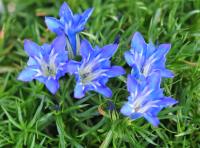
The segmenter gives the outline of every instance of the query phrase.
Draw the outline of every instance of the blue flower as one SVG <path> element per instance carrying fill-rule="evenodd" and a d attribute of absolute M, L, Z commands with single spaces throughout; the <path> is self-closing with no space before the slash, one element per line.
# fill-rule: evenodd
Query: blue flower
<path fill-rule="evenodd" d="M 130 94 L 128 98 L 128 100 L 121 109 L 121 113 L 124 115 L 129 117 L 134 120 L 138 118 L 143 117 L 149 122 L 156 127 L 159 123 L 159 119 L 158 121 L 157 114 L 164 108 L 173 105 L 177 103 L 177 101 L 172 98 L 163 96 L 163 91 L 160 87 L 161 75 L 159 72 L 152 72 L 147 78 L 141 81 L 137 79 L 132 75 L 128 76 L 127 84 L 127 88 Z"/>
<path fill-rule="evenodd" d="M 123 68 L 119 66 L 111 66 L 111 63 L 109 59 L 111 58 L 116 51 L 118 46 L 117 44 L 111 44 L 107 45 L 102 48 L 96 47 L 93 49 L 91 45 L 87 40 L 83 40 L 81 44 L 80 51 L 81 57 L 82 55 L 82 60 L 79 62 L 71 60 L 68 64 L 67 67 L 68 72 L 74 75 L 75 75 L 76 81 L 77 81 L 74 92 L 74 97 L 76 98 L 80 98 L 84 97 L 86 92 L 92 90 L 97 92 L 105 96 L 106 97 L 110 97 L 112 96 L 112 92 L 106 85 L 108 79 L 114 77 L 119 76 L 125 74 L 125 72 Z"/>
<path fill-rule="evenodd" d="M 64 2 L 61 7 L 59 11 L 59 15 L 60 19 L 59 20 L 53 17 L 45 17 L 45 21 L 48 27 L 48 29 L 57 34 L 57 35 L 66 34 L 67 37 L 71 46 L 74 55 L 78 54 L 77 53 L 76 49 L 78 44 L 76 40 L 77 36 L 77 32 L 78 33 L 84 30 L 85 27 L 84 27 L 86 23 L 93 11 L 93 9 L 88 9 L 81 14 L 73 14 L 73 13 L 66 2 Z"/>
<path fill-rule="evenodd" d="M 146 44 L 143 37 L 142 36 L 139 32 L 136 32 L 132 38 L 131 47 L 130 51 L 125 52 L 125 54 L 124 55 L 127 62 L 133 69 L 132 68 L 132 73 L 135 77 L 139 78 L 140 77 L 146 77 L 155 71 L 160 71 L 162 77 L 169 77 L 167 78 L 173 77 L 173 73 L 167 69 L 165 68 L 166 56 L 166 55 L 172 46 L 169 44 L 162 44 L 158 46 L 154 46 L 152 43 Z"/>
<path fill-rule="evenodd" d="M 66 49 L 65 51 L 66 41 L 64 34 L 63 36 L 59 36 L 50 44 L 44 44 L 40 46 L 33 42 L 29 40 L 25 40 L 24 44 L 24 48 L 29 57 L 28 63 L 27 64 L 28 66 L 19 74 L 18 79 L 19 80 L 27 82 L 32 80 L 35 79 L 45 84 L 49 91 L 53 94 L 55 94 L 59 87 L 59 78 L 64 75 L 65 75 L 66 71 L 66 64 L 68 60 L 68 57 Z"/>

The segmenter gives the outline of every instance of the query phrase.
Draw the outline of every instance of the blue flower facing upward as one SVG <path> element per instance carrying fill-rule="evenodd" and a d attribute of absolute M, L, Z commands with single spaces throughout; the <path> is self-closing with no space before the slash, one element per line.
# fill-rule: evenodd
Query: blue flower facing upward
<path fill-rule="evenodd" d="M 58 35 L 60 35 L 64 33 L 67 37 L 71 46 L 73 53 L 74 57 L 77 54 L 78 50 L 77 44 L 80 44 L 78 43 L 77 42 L 77 34 L 82 31 L 83 31 L 85 27 L 84 27 L 86 23 L 93 11 L 93 9 L 88 9 L 81 14 L 73 14 L 73 13 L 66 2 L 64 2 L 61 7 L 59 11 L 59 15 L 60 19 L 59 20 L 53 17 L 45 17 L 45 21 L 47 25 L 49 30 L 50 30 Z M 68 50 L 70 50 L 69 47 Z"/>
<path fill-rule="evenodd" d="M 119 66 L 111 66 L 110 58 L 111 58 L 116 51 L 118 46 L 117 44 L 111 44 L 107 45 L 102 48 L 96 47 L 93 49 L 91 45 L 87 40 L 83 40 L 80 47 L 80 53 L 83 59 L 79 62 L 71 60 L 67 65 L 67 69 L 69 73 L 75 75 L 76 81 L 77 81 L 74 92 L 74 97 L 76 98 L 80 98 L 84 97 L 86 92 L 92 90 L 97 92 L 105 96 L 106 97 L 110 97 L 112 96 L 112 92 L 106 85 L 106 84 L 109 79 L 110 78 L 118 76 L 125 74 L 125 72 L 123 68 Z"/>
<path fill-rule="evenodd" d="M 158 121 L 157 114 L 164 108 L 173 105 L 177 103 L 177 101 L 172 98 L 163 96 L 163 91 L 160 87 L 161 76 L 159 72 L 153 72 L 147 78 L 141 81 L 137 79 L 132 75 L 128 76 L 127 84 L 127 88 L 130 94 L 128 98 L 128 100 L 121 109 L 121 113 L 124 115 L 129 117 L 134 120 L 138 118 L 143 117 L 149 122 L 156 127 L 159 123 L 159 119 Z"/>
<path fill-rule="evenodd" d="M 53 94 L 55 94 L 59 87 L 59 78 L 64 75 L 65 75 L 66 71 L 66 64 L 68 60 L 68 55 L 66 49 L 65 51 L 66 41 L 64 34 L 63 36 L 59 36 L 50 44 L 44 44 L 40 46 L 33 42 L 29 40 L 25 40 L 24 44 L 24 48 L 29 57 L 28 63 L 27 64 L 28 66 L 19 74 L 18 79 L 19 80 L 27 82 L 32 80 L 35 79 L 45 84 L 49 91 Z"/>
<path fill-rule="evenodd" d="M 142 36 L 139 32 L 136 32 L 132 38 L 131 47 L 130 51 L 125 52 L 125 54 L 124 55 L 127 62 L 132 68 L 132 73 L 136 78 L 146 77 L 155 71 L 160 71 L 161 77 L 165 77 L 169 78 L 173 77 L 173 73 L 167 69 L 165 68 L 166 56 L 171 47 L 171 45 L 169 44 L 162 44 L 156 47 L 152 43 L 146 44 L 143 37 Z"/>

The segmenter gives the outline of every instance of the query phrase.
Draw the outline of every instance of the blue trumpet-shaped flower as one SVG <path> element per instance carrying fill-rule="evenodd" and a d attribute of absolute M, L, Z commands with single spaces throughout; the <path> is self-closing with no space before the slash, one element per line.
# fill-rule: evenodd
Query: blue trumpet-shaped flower
<path fill-rule="evenodd" d="M 68 60 L 68 57 L 66 49 L 65 51 L 66 41 L 65 37 L 64 35 L 56 38 L 52 43 L 53 44 L 44 44 L 40 46 L 33 42 L 29 40 L 25 40 L 24 44 L 24 48 L 29 57 L 28 63 L 27 64 L 28 66 L 19 74 L 18 79 L 19 80 L 27 82 L 32 80 L 35 79 L 45 84 L 49 91 L 53 94 L 55 94 L 59 87 L 59 81 L 58 83 L 59 78 L 65 74 L 66 72 L 66 64 Z"/>
<path fill-rule="evenodd" d="M 77 81 L 74 92 L 74 97 L 76 98 L 80 98 L 84 97 L 86 92 L 92 90 L 97 92 L 105 96 L 106 97 L 110 97 L 112 96 L 112 92 L 106 85 L 108 79 L 114 77 L 119 76 L 125 74 L 125 72 L 123 68 L 119 66 L 111 66 L 110 59 L 116 51 L 118 46 L 117 44 L 113 44 L 107 45 L 102 48 L 96 47 L 93 49 L 91 45 L 87 40 L 83 40 L 81 44 L 80 51 L 81 57 L 82 55 L 82 60 L 79 62 L 71 60 L 68 64 L 67 67 L 68 72 L 74 75 L 75 75 L 76 81 Z"/>
<path fill-rule="evenodd" d="M 45 21 L 47 25 L 49 30 L 56 33 L 58 35 L 60 35 L 64 33 L 67 37 L 70 43 L 74 55 L 76 55 L 77 46 L 76 37 L 77 33 L 78 33 L 84 30 L 84 27 L 86 23 L 93 11 L 93 9 L 88 9 L 81 14 L 73 14 L 73 13 L 66 2 L 64 2 L 61 7 L 59 11 L 59 15 L 60 19 L 59 20 L 53 17 L 45 17 Z"/>
<path fill-rule="evenodd" d="M 154 46 L 152 43 L 146 44 L 143 37 L 142 36 L 139 32 L 136 32 L 132 38 L 131 47 L 130 51 L 125 52 L 125 54 L 124 55 L 127 62 L 133 69 L 132 70 L 132 74 L 134 74 L 136 78 L 137 77 L 146 77 L 150 74 L 155 71 L 160 71 L 162 77 L 173 77 L 173 73 L 167 69 L 165 68 L 166 56 L 166 55 L 172 46 L 169 44 L 162 44 L 158 46 Z"/>
<path fill-rule="evenodd" d="M 159 72 L 152 72 L 147 78 L 141 81 L 137 79 L 132 75 L 128 76 L 127 84 L 127 88 L 130 94 L 128 98 L 128 100 L 121 109 L 121 113 L 129 117 L 134 120 L 138 118 L 143 117 L 149 122 L 156 127 L 159 123 L 159 119 L 158 121 L 157 114 L 164 108 L 173 105 L 177 103 L 177 101 L 172 98 L 163 96 L 163 92 L 161 88 L 160 90 L 160 85 L 161 77 Z"/>

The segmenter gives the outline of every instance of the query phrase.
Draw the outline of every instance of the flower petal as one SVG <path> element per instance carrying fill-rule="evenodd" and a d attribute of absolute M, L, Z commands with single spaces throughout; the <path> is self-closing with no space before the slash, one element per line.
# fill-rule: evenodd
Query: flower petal
<path fill-rule="evenodd" d="M 120 110 L 121 113 L 126 116 L 129 116 L 133 113 L 133 109 L 129 103 L 130 102 L 126 102 L 122 107 Z"/>
<path fill-rule="evenodd" d="M 145 114 L 144 116 L 146 120 L 152 124 L 154 126 L 158 126 L 159 122 L 160 123 L 159 119 L 155 116 L 153 116 L 149 114 Z"/>
<path fill-rule="evenodd" d="M 45 84 L 45 83 L 48 78 L 43 76 L 39 76 L 34 79 L 38 80 L 40 82 Z"/>
<path fill-rule="evenodd" d="M 76 42 L 76 33 L 72 32 L 74 33 L 71 33 L 72 29 L 70 27 L 67 31 L 66 28 L 66 24 L 65 26 L 65 33 L 66 33 L 71 47 L 73 52 L 73 55 L 76 55 L 76 49 L 77 51 L 76 46 L 77 43 Z"/>
<path fill-rule="evenodd" d="M 117 50 L 118 46 L 117 44 L 110 44 L 105 46 L 101 49 L 100 53 L 102 58 L 111 58 Z"/>
<path fill-rule="evenodd" d="M 156 50 L 155 52 L 156 56 L 157 57 L 161 57 L 166 55 L 169 51 L 171 47 L 171 44 L 160 44 Z"/>
<path fill-rule="evenodd" d="M 44 43 L 41 47 L 42 50 L 41 51 L 42 55 L 45 56 L 49 55 L 51 51 L 51 45 L 46 43 Z"/>
<path fill-rule="evenodd" d="M 71 60 L 67 63 L 66 68 L 68 73 L 69 72 L 70 74 L 74 74 L 79 71 L 78 70 L 78 69 L 80 65 L 80 62 L 75 61 Z"/>
<path fill-rule="evenodd" d="M 62 24 L 61 25 L 60 21 L 53 17 L 45 17 L 45 22 L 49 30 L 57 34 L 58 35 L 62 35 L 64 32 L 64 28 Z"/>
<path fill-rule="evenodd" d="M 93 11 L 93 8 L 90 8 L 86 10 L 81 14 L 81 17 L 79 23 L 79 30 L 80 28 L 79 32 L 80 31 L 85 28 L 84 27 L 84 26 L 91 15 Z"/>
<path fill-rule="evenodd" d="M 73 15 L 73 13 L 70 8 L 66 2 L 63 2 L 62 6 L 60 7 L 59 14 L 60 17 L 64 16 L 65 19 L 72 19 Z"/>
<path fill-rule="evenodd" d="M 138 89 L 139 84 L 138 83 L 134 77 L 130 75 L 128 75 L 127 84 L 127 88 L 130 93 L 134 93 L 135 94 L 136 93 L 137 95 Z"/>
<path fill-rule="evenodd" d="M 137 79 L 141 79 L 141 77 L 145 77 L 141 74 L 140 67 L 139 69 L 138 65 L 134 64 L 132 66 L 131 75 L 135 77 Z"/>
<path fill-rule="evenodd" d="M 35 76 L 38 72 L 35 70 L 39 67 L 35 66 L 29 66 L 25 68 L 19 75 L 17 79 L 25 82 L 32 81 L 35 77 Z"/>
<path fill-rule="evenodd" d="M 151 42 L 147 44 L 147 50 L 146 57 L 148 57 L 152 55 L 156 49 L 156 48 L 152 42 Z"/>
<path fill-rule="evenodd" d="M 57 37 L 53 40 L 52 45 L 52 49 L 54 49 L 55 53 L 61 52 L 60 53 L 64 51 L 65 51 L 66 43 L 66 39 L 65 35 L 61 35 Z"/>
<path fill-rule="evenodd" d="M 36 57 L 41 57 L 41 47 L 35 43 L 30 40 L 25 40 L 24 43 L 24 49 L 29 56 L 33 57 L 38 56 Z"/>
<path fill-rule="evenodd" d="M 135 63 L 134 56 L 130 53 L 132 52 L 128 51 L 124 53 L 124 56 L 126 61 L 129 66 L 133 66 Z"/>
<path fill-rule="evenodd" d="M 165 97 L 161 100 L 160 101 L 158 104 L 161 106 L 166 107 L 167 107 L 175 104 L 179 102 L 174 99 L 170 97 Z"/>
<path fill-rule="evenodd" d="M 132 119 L 135 120 L 143 116 L 143 114 L 142 113 L 138 113 L 136 112 L 130 115 L 131 120 Z"/>
<path fill-rule="evenodd" d="M 155 89 L 155 90 L 160 88 L 161 78 L 160 72 L 158 71 L 151 73 L 151 75 L 147 77 L 147 85 L 150 87 L 148 88 L 154 89 Z"/>
<path fill-rule="evenodd" d="M 79 83 L 77 83 L 74 90 L 74 97 L 77 98 L 81 98 L 85 96 L 85 89 L 83 85 Z"/>
<path fill-rule="evenodd" d="M 29 59 L 27 63 L 28 66 L 38 65 L 37 61 L 33 58 L 31 57 L 29 57 Z"/>
<path fill-rule="evenodd" d="M 109 78 L 116 77 L 122 75 L 126 73 L 124 69 L 120 66 L 112 66 L 106 73 Z"/>
<path fill-rule="evenodd" d="M 68 60 L 68 52 L 67 51 L 63 51 L 63 52 L 58 54 L 56 58 L 55 63 L 57 66 L 60 65 L 66 64 Z"/>
<path fill-rule="evenodd" d="M 164 69 L 160 69 L 160 74 L 161 72 L 162 77 L 171 78 L 175 77 L 174 76 L 173 72 L 170 71 L 170 70 L 163 68 Z"/>
<path fill-rule="evenodd" d="M 102 85 L 101 86 L 97 86 L 95 90 L 97 92 L 108 98 L 112 97 L 112 91 L 110 90 L 111 89 L 106 86 Z"/>
<path fill-rule="evenodd" d="M 144 39 L 140 33 L 138 32 L 136 32 L 133 36 L 131 43 L 131 48 L 132 46 L 133 50 L 139 53 L 145 53 L 146 51 L 146 44 Z"/>
<path fill-rule="evenodd" d="M 82 40 L 80 48 L 80 53 L 83 58 L 87 58 L 93 50 L 93 49 L 91 45 L 88 41 L 89 40 L 83 39 L 85 40 Z"/>
<path fill-rule="evenodd" d="M 55 94 L 57 91 L 59 87 L 59 83 L 58 80 L 57 80 L 53 78 L 48 78 L 45 83 L 45 85 L 49 91 L 53 94 Z"/>

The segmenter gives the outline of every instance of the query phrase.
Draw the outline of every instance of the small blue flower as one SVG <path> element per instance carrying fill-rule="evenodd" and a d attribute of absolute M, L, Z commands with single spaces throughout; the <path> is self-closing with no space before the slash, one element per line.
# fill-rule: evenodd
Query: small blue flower
<path fill-rule="evenodd" d="M 132 74 L 136 77 L 138 78 L 142 76 L 142 77 L 146 77 L 150 74 L 155 71 L 160 71 L 162 77 L 169 77 L 167 78 L 173 77 L 173 73 L 167 69 L 165 68 L 166 56 L 171 47 L 171 45 L 169 44 L 162 44 L 156 47 L 151 43 L 147 44 L 145 43 L 144 39 L 140 33 L 138 32 L 136 32 L 133 37 L 132 40 L 131 47 L 130 51 L 125 52 L 125 54 L 124 55 L 127 62 L 133 69 L 132 70 Z"/>
<path fill-rule="evenodd" d="M 59 20 L 53 17 L 45 17 L 45 21 L 48 27 L 48 29 L 57 34 L 57 35 L 66 34 L 67 37 L 70 43 L 74 55 L 78 54 L 77 53 L 76 49 L 77 44 L 76 40 L 77 36 L 77 32 L 78 33 L 84 30 L 85 27 L 84 27 L 86 23 L 93 11 L 93 9 L 88 9 L 81 14 L 73 14 L 73 13 L 66 2 L 64 2 L 61 7 L 59 11 L 59 15 L 60 19 Z"/>
<path fill-rule="evenodd" d="M 55 94 L 59 87 L 59 78 L 64 75 L 65 75 L 66 71 L 66 64 L 68 60 L 68 57 L 66 49 L 65 51 L 66 41 L 64 34 L 63 36 L 59 36 L 51 43 L 53 44 L 44 44 L 40 46 L 33 42 L 29 40 L 25 40 L 24 44 L 24 48 L 29 57 L 28 63 L 27 64 L 28 66 L 19 74 L 18 79 L 19 80 L 27 82 L 32 80 L 35 79 L 45 84 L 49 91 L 53 94 Z"/>
<path fill-rule="evenodd" d="M 80 98 L 84 97 L 86 92 L 92 90 L 93 90 L 105 96 L 106 97 L 110 97 L 112 96 L 112 92 L 106 85 L 106 84 L 109 79 L 110 78 L 118 76 L 125 74 L 125 72 L 123 68 L 119 66 L 111 66 L 110 59 L 116 51 L 118 46 L 117 44 L 111 44 L 107 45 L 102 48 L 96 47 L 93 49 L 91 45 L 87 40 L 83 40 L 81 44 L 80 51 L 81 57 L 82 55 L 82 60 L 79 62 L 71 60 L 68 64 L 67 66 L 68 72 L 74 75 L 75 75 L 76 81 L 77 81 L 74 92 L 74 97 L 76 98 Z"/>
<path fill-rule="evenodd" d="M 128 100 L 121 109 L 121 113 L 124 115 L 129 117 L 134 120 L 138 118 L 143 117 L 149 122 L 156 127 L 159 123 L 159 119 L 157 118 L 157 114 L 164 108 L 173 105 L 177 103 L 177 101 L 172 98 L 163 96 L 163 91 L 160 87 L 161 76 L 159 72 L 152 72 L 147 78 L 141 81 L 137 79 L 132 75 L 128 76 L 127 84 L 127 88 L 130 94 L 128 98 Z"/>

